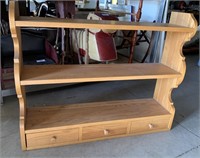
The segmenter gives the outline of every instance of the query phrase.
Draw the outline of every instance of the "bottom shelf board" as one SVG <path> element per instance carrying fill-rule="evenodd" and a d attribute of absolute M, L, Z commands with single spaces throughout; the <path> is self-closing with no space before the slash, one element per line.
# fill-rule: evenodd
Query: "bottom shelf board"
<path fill-rule="evenodd" d="M 153 99 L 136 99 L 134 100 L 129 100 L 109 101 L 103 102 L 85 103 L 69 105 L 61 106 L 36 107 L 31 108 L 27 108 L 26 124 L 26 128 L 25 133 L 30 133 L 46 131 L 51 130 L 56 130 L 64 128 L 67 126 L 74 127 L 96 124 L 104 122 L 120 121 L 124 120 L 135 119 L 145 117 L 153 117 L 157 116 L 170 115 L 170 113 L 166 110 L 157 102 Z"/>

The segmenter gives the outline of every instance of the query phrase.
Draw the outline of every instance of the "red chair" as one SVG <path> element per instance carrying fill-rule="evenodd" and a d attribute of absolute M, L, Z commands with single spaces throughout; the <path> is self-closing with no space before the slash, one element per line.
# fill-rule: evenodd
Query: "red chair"
<path fill-rule="evenodd" d="M 118 48 L 117 49 L 125 48 L 126 47 L 130 47 L 130 51 L 129 56 L 128 63 L 132 63 L 134 54 L 134 49 L 137 42 L 140 42 L 142 37 L 145 36 L 146 38 L 145 33 L 145 31 L 141 31 L 142 34 L 138 35 L 138 30 L 124 31 L 123 29 L 122 34 L 123 32 L 123 36 L 118 36 L 121 37 L 123 39 L 120 45 L 116 47 Z M 134 22 L 139 22 L 142 14 L 143 0 L 140 0 L 139 2 L 138 9 L 136 13 L 130 13 L 131 15 L 131 21 Z M 137 36 L 139 36 L 138 40 L 137 41 Z M 149 41 L 148 42 L 149 44 Z"/>

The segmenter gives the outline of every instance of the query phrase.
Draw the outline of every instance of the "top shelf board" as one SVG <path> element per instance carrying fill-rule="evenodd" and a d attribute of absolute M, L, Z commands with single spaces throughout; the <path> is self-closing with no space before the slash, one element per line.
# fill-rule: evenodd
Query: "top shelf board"
<path fill-rule="evenodd" d="M 166 24 L 162 23 L 140 22 L 133 22 L 117 21 L 99 20 L 95 20 L 75 19 L 66 19 L 37 17 L 29 17 L 21 16 L 16 21 L 16 26 L 19 27 L 42 27 L 61 28 L 76 28 L 81 29 L 85 28 L 89 29 L 92 28 L 103 29 L 122 30 L 143 30 L 160 31 L 179 32 L 193 32 L 195 28 L 191 28 L 165 23 Z"/>

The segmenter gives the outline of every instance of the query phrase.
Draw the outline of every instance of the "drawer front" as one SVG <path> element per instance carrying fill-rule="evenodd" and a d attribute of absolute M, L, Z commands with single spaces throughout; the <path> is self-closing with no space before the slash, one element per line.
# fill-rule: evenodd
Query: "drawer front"
<path fill-rule="evenodd" d="M 69 130 L 65 130 L 53 131 L 45 132 L 29 134 L 26 135 L 27 143 L 27 147 L 29 148 L 33 148 L 46 147 L 55 146 L 61 144 L 66 144 L 74 142 L 77 142 L 79 138 L 79 130 L 77 129 L 67 129 Z"/>
<path fill-rule="evenodd" d="M 85 140 L 92 139 L 96 139 L 112 136 L 123 135 L 127 134 L 127 131 L 128 123 L 126 122 L 122 123 L 116 123 L 100 125 L 97 125 L 85 127 L 82 128 L 82 139 Z"/>
<path fill-rule="evenodd" d="M 168 129 L 168 124 L 170 119 L 170 115 L 169 118 L 167 115 L 167 117 L 151 118 L 139 120 L 132 121 L 131 126 L 130 134 L 131 133 L 143 133 L 153 131 L 157 131 L 165 129 Z"/>

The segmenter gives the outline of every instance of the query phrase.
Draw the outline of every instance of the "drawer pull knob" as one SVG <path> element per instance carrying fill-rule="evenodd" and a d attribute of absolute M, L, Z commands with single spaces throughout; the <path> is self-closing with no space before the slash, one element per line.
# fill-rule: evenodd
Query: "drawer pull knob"
<path fill-rule="evenodd" d="M 149 128 L 152 129 L 153 129 L 154 125 L 153 127 L 153 124 L 149 124 Z"/>
<path fill-rule="evenodd" d="M 57 138 L 58 137 L 54 136 L 51 138 L 51 142 L 55 142 Z"/>
<path fill-rule="evenodd" d="M 104 135 L 108 135 L 109 134 L 109 130 L 105 129 L 104 130 Z"/>

